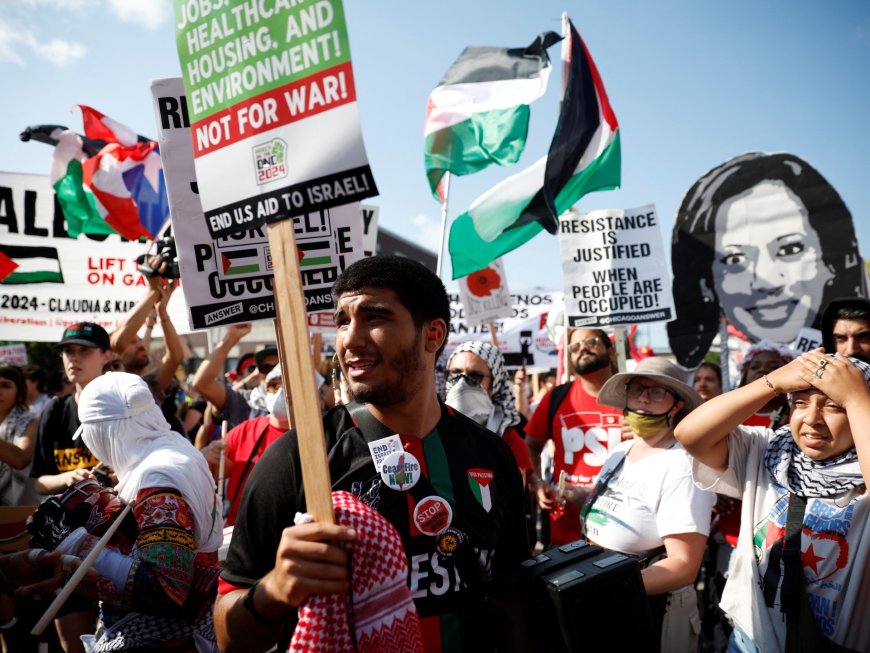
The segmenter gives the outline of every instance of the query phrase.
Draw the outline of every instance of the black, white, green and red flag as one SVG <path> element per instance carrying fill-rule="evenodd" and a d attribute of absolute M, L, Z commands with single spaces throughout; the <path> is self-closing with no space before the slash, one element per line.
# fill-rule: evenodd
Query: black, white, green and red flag
<path fill-rule="evenodd" d="M 494 163 L 505 166 L 517 163 L 525 146 L 529 116 L 528 104 L 545 94 L 551 66 L 545 49 L 560 39 L 554 31 L 540 34 L 528 48 L 468 47 L 462 52 L 430 95 L 424 129 L 424 150 L 427 175 L 433 194 L 439 195 L 438 186 L 445 172 L 461 175 L 477 172 Z"/>
<path fill-rule="evenodd" d="M 563 42 L 566 80 L 559 120 L 547 155 L 525 170 L 510 177 L 480 196 L 469 209 L 455 220 L 450 230 L 449 243 L 454 279 L 483 268 L 496 258 L 519 247 L 543 230 L 556 234 L 559 216 L 588 192 L 617 188 L 621 181 L 621 157 L 618 124 L 595 64 L 573 24 L 566 19 L 568 36 Z"/>

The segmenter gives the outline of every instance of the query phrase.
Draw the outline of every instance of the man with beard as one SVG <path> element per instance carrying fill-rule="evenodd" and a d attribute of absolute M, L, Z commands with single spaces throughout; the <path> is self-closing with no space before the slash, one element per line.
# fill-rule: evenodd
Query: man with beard
<path fill-rule="evenodd" d="M 575 541 L 582 536 L 579 508 L 566 498 L 573 486 L 591 487 L 611 448 L 622 441 L 622 413 L 619 409 L 599 404 L 597 398 L 600 389 L 613 374 L 611 358 L 612 344 L 608 334 L 600 329 L 575 329 L 570 333 L 568 349 L 570 365 L 577 377 L 574 381 L 554 388 L 546 394 L 536 408 L 525 429 L 534 472 L 539 472 L 541 453 L 548 439 L 553 439 L 555 446 L 554 471 L 553 476 L 555 487 L 535 476 L 531 482 L 536 485 L 538 501 L 541 508 L 550 512 L 550 544 L 559 545 Z M 568 491 L 562 494 L 556 488 L 563 485 Z M 565 473 L 564 485 L 558 481 Z"/>
<path fill-rule="evenodd" d="M 822 318 L 822 335 L 825 352 L 853 357 L 870 364 L 870 300 L 858 297 L 833 299 L 825 309 Z"/>
<path fill-rule="evenodd" d="M 529 650 L 513 576 L 529 553 L 524 527 L 522 481 L 511 450 L 499 437 L 438 401 L 435 388 L 435 363 L 446 342 L 450 314 L 448 298 L 439 278 L 419 263 L 403 257 L 370 257 L 350 265 L 334 284 L 337 358 L 355 401 L 329 410 L 323 420 L 333 490 L 347 490 L 391 522 L 401 538 L 408 567 L 407 584 L 420 618 L 425 651 Z M 296 432 L 290 431 L 266 450 L 245 486 L 213 616 L 221 651 L 265 651 L 278 642 L 278 650 L 286 650 L 298 607 L 311 595 L 347 592 L 349 587 L 348 554 L 341 544 L 356 539 L 356 531 L 339 525 L 312 523 L 293 526 L 294 514 L 305 509 Z M 401 640 L 395 639 L 390 650 L 400 650 Z"/>

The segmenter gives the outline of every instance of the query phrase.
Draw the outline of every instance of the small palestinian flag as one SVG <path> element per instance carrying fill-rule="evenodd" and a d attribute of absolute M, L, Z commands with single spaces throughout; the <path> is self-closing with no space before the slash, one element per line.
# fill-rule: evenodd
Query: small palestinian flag
<path fill-rule="evenodd" d="M 261 271 L 259 250 L 255 248 L 248 248 L 223 251 L 221 253 L 221 260 L 224 275 L 230 276 L 233 275 L 256 273 Z"/>
<path fill-rule="evenodd" d="M 0 245 L 0 283 L 7 285 L 13 285 L 39 283 L 64 283 L 57 249 L 52 247 Z"/>
<path fill-rule="evenodd" d="M 489 485 L 495 476 L 491 470 L 476 468 L 467 470 L 468 479 L 472 492 L 477 500 L 487 513 L 492 509 L 492 501 Z"/>

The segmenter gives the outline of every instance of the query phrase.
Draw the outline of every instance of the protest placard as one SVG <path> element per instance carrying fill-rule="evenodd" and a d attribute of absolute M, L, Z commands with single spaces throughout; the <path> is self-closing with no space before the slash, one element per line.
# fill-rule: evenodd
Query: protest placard
<path fill-rule="evenodd" d="M 377 194 L 362 139 L 342 0 L 320 0 L 315 3 L 198 2 L 174 1 L 177 44 L 185 86 L 202 206 L 208 230 L 214 238 L 252 229 L 272 221 L 351 203 Z"/>
<path fill-rule="evenodd" d="M 136 258 L 146 252 L 148 244 L 124 241 L 119 235 L 69 237 L 65 229 L 63 215 L 54 198 L 54 193 L 48 175 L 0 173 L 0 260 L 12 261 L 16 267 L 0 281 L 0 340 L 53 342 L 58 340 L 66 326 L 81 321 L 92 321 L 112 331 L 148 289 L 147 280 L 138 270 Z M 167 310 L 179 333 L 187 333 L 187 310 L 182 293 L 175 292 Z"/>
<path fill-rule="evenodd" d="M 263 225 L 226 237 L 212 238 L 204 221 L 191 145 L 191 131 L 186 119 L 183 85 L 180 77 L 152 81 L 152 94 L 172 220 L 184 290 L 190 312 L 189 318 L 192 329 L 275 318 L 273 277 L 274 273 L 268 237 Z M 363 256 L 362 221 L 359 204 L 354 203 L 329 210 L 318 211 L 294 218 L 297 245 L 303 254 L 301 265 L 305 296 L 309 311 L 332 309 L 331 284 L 345 267 Z"/>
<path fill-rule="evenodd" d="M 654 206 L 650 204 L 636 209 L 608 209 L 586 213 L 567 211 L 560 219 L 559 235 L 566 309 L 570 327 L 595 327 L 666 321 L 674 317 L 672 293 L 659 223 Z"/>
<path fill-rule="evenodd" d="M 372 256 L 377 254 L 378 225 L 379 207 L 365 204 L 360 204 L 361 208 L 363 233 L 363 248 L 365 256 Z"/>
<path fill-rule="evenodd" d="M 484 323 L 503 317 L 510 317 L 514 314 L 502 259 L 499 258 L 493 261 L 486 267 L 458 280 L 460 298 L 465 310 L 466 321 L 471 324 Z"/>

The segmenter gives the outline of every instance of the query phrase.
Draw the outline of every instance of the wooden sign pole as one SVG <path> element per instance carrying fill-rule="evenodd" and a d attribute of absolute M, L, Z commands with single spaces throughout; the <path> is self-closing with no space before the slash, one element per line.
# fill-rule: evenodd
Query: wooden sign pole
<path fill-rule="evenodd" d="M 492 343 L 495 348 L 498 349 L 499 345 L 496 327 L 493 320 L 489 320 L 488 325 Z"/>
<path fill-rule="evenodd" d="M 307 318 L 292 218 L 268 225 L 268 234 L 274 272 L 275 305 L 277 317 L 276 326 L 284 387 L 289 389 L 293 404 L 294 427 L 297 433 L 307 511 L 317 522 L 334 523 L 331 496 L 331 486 L 323 428 L 321 419 L 319 395 L 315 386 L 311 358 Z"/>

